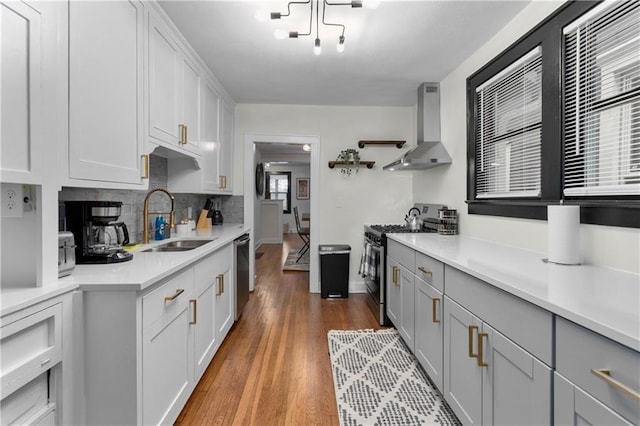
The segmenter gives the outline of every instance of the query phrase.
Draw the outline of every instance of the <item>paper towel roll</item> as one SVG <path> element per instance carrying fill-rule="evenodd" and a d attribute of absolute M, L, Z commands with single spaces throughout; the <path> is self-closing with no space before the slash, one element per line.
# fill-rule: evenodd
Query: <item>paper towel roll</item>
<path fill-rule="evenodd" d="M 548 261 L 560 264 L 579 264 L 581 261 L 580 238 L 580 210 L 579 206 L 553 205 L 548 205 Z"/>

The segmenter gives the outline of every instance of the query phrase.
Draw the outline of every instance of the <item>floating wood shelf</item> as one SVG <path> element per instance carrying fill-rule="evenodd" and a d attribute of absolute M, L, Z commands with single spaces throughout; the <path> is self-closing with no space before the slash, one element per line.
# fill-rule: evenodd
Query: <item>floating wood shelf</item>
<path fill-rule="evenodd" d="M 367 145 L 371 145 L 386 146 L 395 145 L 398 149 L 402 148 L 406 141 L 400 140 L 360 140 L 358 143 L 358 147 L 362 149 L 363 148 Z"/>
<path fill-rule="evenodd" d="M 328 164 L 329 168 L 333 169 L 336 166 L 344 167 L 355 166 L 355 162 L 339 161 L 329 161 Z M 375 161 L 360 161 L 359 164 L 361 166 L 365 166 L 369 169 L 372 169 L 375 163 Z"/>

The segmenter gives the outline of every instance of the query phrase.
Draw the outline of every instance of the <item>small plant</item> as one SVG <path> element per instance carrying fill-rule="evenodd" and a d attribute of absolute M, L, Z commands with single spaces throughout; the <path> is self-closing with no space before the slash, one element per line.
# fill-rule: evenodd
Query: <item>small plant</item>
<path fill-rule="evenodd" d="M 341 173 L 351 175 L 352 171 L 351 163 L 354 167 L 357 174 L 360 163 L 359 151 L 355 149 L 349 148 L 351 149 L 342 150 L 338 156 L 336 160 L 347 163 L 349 164 L 341 169 Z"/>

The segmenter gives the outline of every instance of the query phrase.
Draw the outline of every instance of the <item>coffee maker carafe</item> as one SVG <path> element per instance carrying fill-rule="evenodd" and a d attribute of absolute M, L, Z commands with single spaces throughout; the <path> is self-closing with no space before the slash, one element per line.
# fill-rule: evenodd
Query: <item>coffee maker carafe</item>
<path fill-rule="evenodd" d="M 133 259 L 133 254 L 124 250 L 123 246 L 129 243 L 129 237 L 128 230 L 125 224 L 117 221 L 121 213 L 122 202 L 106 201 L 66 201 L 65 210 L 67 229 L 73 233 L 76 243 L 76 262 L 87 264 L 124 262 Z"/>

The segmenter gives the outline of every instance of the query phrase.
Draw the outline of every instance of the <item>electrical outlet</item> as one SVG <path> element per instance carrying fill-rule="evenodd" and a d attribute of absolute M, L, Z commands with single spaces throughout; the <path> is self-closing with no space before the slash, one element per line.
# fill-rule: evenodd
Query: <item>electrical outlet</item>
<path fill-rule="evenodd" d="M 2 189 L 1 198 L 2 202 L 1 215 L 4 218 L 19 218 L 23 217 L 23 186 L 20 184 L 12 184 L 4 183 L 1 185 Z"/>

